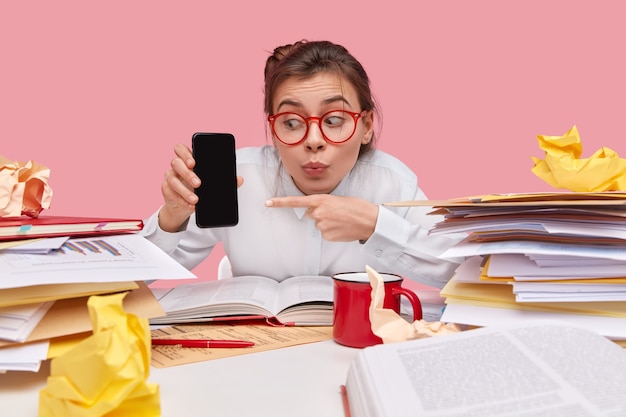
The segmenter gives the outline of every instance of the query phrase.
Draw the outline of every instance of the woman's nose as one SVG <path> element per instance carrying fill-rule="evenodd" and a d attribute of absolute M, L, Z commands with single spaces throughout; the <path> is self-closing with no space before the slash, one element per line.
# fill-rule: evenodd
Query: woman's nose
<path fill-rule="evenodd" d="M 318 122 L 312 120 L 309 123 L 309 128 L 304 143 L 307 148 L 315 150 L 324 148 L 326 145 L 326 141 L 323 136 Z"/>

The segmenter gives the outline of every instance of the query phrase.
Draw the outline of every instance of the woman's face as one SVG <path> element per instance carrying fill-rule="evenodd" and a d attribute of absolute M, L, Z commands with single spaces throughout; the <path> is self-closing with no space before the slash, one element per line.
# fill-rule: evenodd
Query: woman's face
<path fill-rule="evenodd" d="M 373 133 L 373 112 L 367 111 L 357 122 L 355 133 L 349 140 L 340 144 L 332 144 L 325 140 L 316 122 L 311 120 L 308 133 L 303 142 L 296 145 L 286 145 L 273 137 L 273 141 L 279 153 L 283 164 L 300 191 L 307 195 L 330 193 L 354 166 L 358 157 L 360 146 L 370 141 Z M 357 113 L 361 112 L 356 91 L 349 82 L 335 74 L 324 72 L 307 79 L 289 78 L 277 88 L 274 99 L 274 114 L 285 112 L 295 112 L 305 117 L 320 116 L 331 110 L 346 110 Z"/>

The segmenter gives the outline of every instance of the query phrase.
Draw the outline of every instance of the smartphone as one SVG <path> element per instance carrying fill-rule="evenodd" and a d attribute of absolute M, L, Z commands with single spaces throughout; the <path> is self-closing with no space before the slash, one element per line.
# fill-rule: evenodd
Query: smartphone
<path fill-rule="evenodd" d="M 192 150 L 195 161 L 194 173 L 201 179 L 201 186 L 195 189 L 198 200 L 195 210 L 197 227 L 205 228 L 235 226 L 239 221 L 237 191 L 235 137 L 229 133 L 205 133 L 199 132 L 192 135 Z"/>

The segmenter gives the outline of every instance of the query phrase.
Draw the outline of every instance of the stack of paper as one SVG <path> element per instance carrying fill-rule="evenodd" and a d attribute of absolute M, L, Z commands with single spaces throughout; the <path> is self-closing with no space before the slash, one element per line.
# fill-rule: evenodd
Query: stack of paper
<path fill-rule="evenodd" d="M 12 240 L 0 242 L 0 372 L 11 370 L 37 371 L 42 360 L 56 356 L 89 335 L 92 327 L 86 302 L 91 295 L 128 292 L 124 300 L 124 308 L 129 312 L 145 318 L 153 318 L 166 314 L 143 281 L 147 280 L 196 278 L 195 276 L 142 236 L 124 231 L 120 234 L 100 233 L 86 237 L 73 237 L 65 236 L 27 240 L 16 237 Z M 0 226 L 6 221 L 0 218 Z"/>
<path fill-rule="evenodd" d="M 600 333 L 616 340 L 626 340 L 626 194 L 613 192 L 589 193 L 562 192 L 557 193 L 491 195 L 452 200 L 392 203 L 396 205 L 431 205 L 436 209 L 431 213 L 443 215 L 444 219 L 431 230 L 430 234 L 468 233 L 465 239 L 444 253 L 444 257 L 460 257 L 466 259 L 450 282 L 443 288 L 441 295 L 446 297 L 446 308 L 441 320 L 480 326 L 519 319 L 542 318 L 557 318 L 586 324 Z"/>

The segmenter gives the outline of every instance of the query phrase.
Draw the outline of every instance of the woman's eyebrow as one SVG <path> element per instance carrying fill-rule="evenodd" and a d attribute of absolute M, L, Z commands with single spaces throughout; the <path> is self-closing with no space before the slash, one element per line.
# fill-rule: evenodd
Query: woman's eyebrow
<path fill-rule="evenodd" d="M 322 101 L 322 105 L 326 106 L 338 102 L 342 102 L 348 105 L 350 105 L 349 101 L 342 95 L 338 95 L 331 97 L 327 98 Z M 286 105 L 294 106 L 295 107 L 302 108 L 303 106 L 301 102 L 289 99 L 285 99 L 278 104 L 277 113 L 280 109 L 280 108 Z"/>
<path fill-rule="evenodd" d="M 302 104 L 299 102 L 293 100 L 287 99 L 280 102 L 277 107 L 277 111 L 279 111 L 282 106 L 287 105 L 288 105 L 296 107 L 302 107 Z"/>
<path fill-rule="evenodd" d="M 342 95 L 338 95 L 326 99 L 321 102 L 325 105 L 332 104 L 338 102 L 342 102 L 348 105 L 350 105 L 349 101 Z"/>

